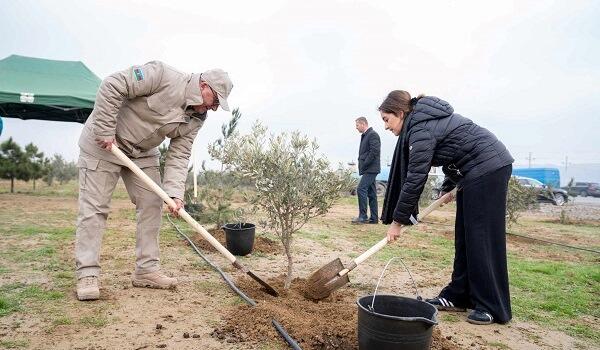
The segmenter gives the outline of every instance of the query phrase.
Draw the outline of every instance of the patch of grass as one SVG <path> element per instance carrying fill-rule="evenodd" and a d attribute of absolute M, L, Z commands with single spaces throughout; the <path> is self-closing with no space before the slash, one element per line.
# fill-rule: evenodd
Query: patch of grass
<path fill-rule="evenodd" d="M 86 326 L 91 327 L 99 328 L 103 327 L 108 324 L 108 320 L 105 316 L 101 315 L 96 315 L 94 316 L 85 316 L 81 318 L 80 317 L 79 323 Z"/>
<path fill-rule="evenodd" d="M 63 325 L 69 325 L 73 324 L 73 323 L 72 319 L 67 316 L 59 316 L 52 321 L 52 325 L 56 326 Z"/>
<path fill-rule="evenodd" d="M 346 195 L 341 197 L 336 201 L 337 206 L 338 205 L 353 205 L 358 206 L 358 201 L 357 196 L 350 195 Z"/>
<path fill-rule="evenodd" d="M 546 232 L 553 233 L 560 233 L 560 237 L 578 237 L 593 240 L 597 242 L 600 223 L 598 222 L 586 222 L 567 224 L 562 224 L 558 222 L 548 221 L 530 220 L 524 219 L 519 222 L 519 224 L 512 227 L 510 231 L 521 235 L 537 237 L 543 239 L 546 237 L 540 237 L 540 233 Z M 597 244 L 592 246 L 587 246 L 584 248 L 596 249 L 600 248 Z M 531 231 L 539 233 L 536 235 L 531 235 Z M 555 240 L 559 241 L 561 240 L 558 238 L 548 240 Z M 576 246 L 578 244 L 572 244 Z"/>
<path fill-rule="evenodd" d="M 511 349 L 510 347 L 505 344 L 498 342 L 488 342 L 487 345 L 493 348 L 498 349 Z"/>
<path fill-rule="evenodd" d="M 218 290 L 222 290 L 222 286 L 217 283 L 213 281 L 195 281 L 194 284 L 194 288 L 199 291 L 204 292 L 213 292 Z"/>
<path fill-rule="evenodd" d="M 452 323 L 461 321 L 461 320 L 457 315 L 449 313 L 443 313 L 440 318 L 442 322 L 450 322 Z"/>
<path fill-rule="evenodd" d="M 29 302 L 37 303 L 40 302 L 45 302 L 63 299 L 65 295 L 63 292 L 56 290 L 47 290 L 38 285 L 29 285 L 21 283 L 15 283 L 6 285 L 0 287 L 0 294 L 3 294 L 0 298 L 0 317 L 5 316 L 13 312 L 23 310 L 22 305 Z"/>
<path fill-rule="evenodd" d="M 55 277 L 59 279 L 73 279 L 74 276 L 72 272 L 62 271 L 55 274 Z"/>
<path fill-rule="evenodd" d="M 75 233 L 76 229 L 74 225 L 70 227 L 58 228 L 52 228 L 46 231 L 46 233 L 49 239 L 54 240 L 64 240 L 75 239 Z"/>
<path fill-rule="evenodd" d="M 31 299 L 41 301 L 45 301 L 56 300 L 64 298 L 65 294 L 63 292 L 54 290 L 47 290 L 43 289 L 39 286 L 35 285 L 29 285 L 20 291 L 19 294 L 20 297 L 26 299 Z"/>
<path fill-rule="evenodd" d="M 32 251 L 27 254 L 26 253 L 26 258 L 30 257 L 36 260 L 40 258 L 44 258 L 49 257 L 55 254 L 56 252 L 55 248 L 50 246 L 45 246 L 40 248 L 39 248 Z"/>
<path fill-rule="evenodd" d="M 49 245 L 45 245 L 29 250 L 20 250 L 16 247 L 10 247 L 4 251 L 0 253 L 0 257 L 3 257 L 13 262 L 18 263 L 26 263 L 28 264 L 34 262 L 49 262 L 51 257 L 52 259 L 56 252 L 55 248 Z"/>
<path fill-rule="evenodd" d="M 567 333 L 581 337 L 594 340 L 597 342 L 600 341 L 600 338 L 598 330 L 592 326 L 588 324 L 576 323 L 566 325 Z"/>
<path fill-rule="evenodd" d="M 20 306 L 17 300 L 7 297 L 3 296 L 0 296 L 0 317 L 6 316 L 7 315 L 15 311 L 16 311 L 20 310 Z"/>
<path fill-rule="evenodd" d="M 44 226 L 30 225 L 18 225 L 11 227 L 9 232 L 15 234 L 28 237 L 39 236 L 42 238 L 47 238 L 51 240 L 55 240 L 70 239 L 75 237 L 75 226 L 63 227 Z"/>
<path fill-rule="evenodd" d="M 571 335 L 600 341 L 600 331 L 589 326 L 582 316 L 590 316 L 596 319 L 600 317 L 600 311 L 597 307 L 597 296 L 600 285 L 600 268 L 594 264 L 519 259 L 511 256 L 509 263 L 510 279 L 512 291 L 512 302 L 514 315 L 519 318 L 533 321 L 543 326 L 549 326 L 556 329 L 564 330 Z"/>
<path fill-rule="evenodd" d="M 327 248 L 336 248 L 334 238 L 338 236 L 336 232 L 329 230 L 325 231 L 313 229 L 308 230 L 304 229 L 296 233 L 297 237 L 300 237 L 308 239 L 318 243 Z"/>
<path fill-rule="evenodd" d="M 412 261 L 419 261 L 420 264 L 424 264 L 428 267 L 437 269 L 452 266 L 454 255 L 454 241 L 441 236 L 429 234 L 425 234 L 415 229 L 407 232 L 397 241 L 385 247 L 371 258 L 382 262 L 386 262 L 394 257 L 401 257 L 405 262 Z M 383 238 L 381 231 L 375 233 L 368 233 L 352 237 L 357 240 L 363 250 L 368 249 Z M 413 246 L 415 242 L 423 242 L 417 247 Z"/>
<path fill-rule="evenodd" d="M 207 271 L 212 271 L 212 267 L 205 262 L 198 256 L 199 261 L 195 261 L 190 263 L 190 267 L 194 269 L 194 270 Z"/>
<path fill-rule="evenodd" d="M 37 226 L 26 225 L 24 226 L 11 227 L 11 231 L 26 236 L 34 236 L 39 234 L 41 230 L 41 228 Z"/>
<path fill-rule="evenodd" d="M 29 346 L 29 342 L 26 340 L 11 340 L 3 339 L 5 340 L 0 340 L 0 347 L 2 347 L 8 349 L 25 348 Z"/>
<path fill-rule="evenodd" d="M 4 274 L 10 272 L 11 270 L 3 266 L 0 266 L 0 274 Z"/>
<path fill-rule="evenodd" d="M 78 195 L 79 185 L 77 179 L 61 184 L 56 182 L 49 186 L 42 181 L 36 181 L 36 188 L 34 191 L 32 182 L 19 181 L 15 181 L 15 193 L 36 196 L 65 197 L 76 198 Z M 128 198 L 128 196 L 123 181 L 120 179 L 113 194 L 113 198 L 124 199 Z M 0 180 L 0 194 L 10 193 L 10 180 Z"/>

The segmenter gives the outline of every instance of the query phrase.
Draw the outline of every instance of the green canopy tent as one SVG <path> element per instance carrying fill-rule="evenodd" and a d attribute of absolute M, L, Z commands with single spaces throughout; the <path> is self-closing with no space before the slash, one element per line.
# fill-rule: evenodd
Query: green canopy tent
<path fill-rule="evenodd" d="M 64 61 L 43 59 L 16 55 L 12 55 L 0 61 L 0 116 L 11 118 L 48 120 L 55 121 L 66 121 L 84 123 L 93 109 L 96 93 L 102 81 L 80 61 Z"/>

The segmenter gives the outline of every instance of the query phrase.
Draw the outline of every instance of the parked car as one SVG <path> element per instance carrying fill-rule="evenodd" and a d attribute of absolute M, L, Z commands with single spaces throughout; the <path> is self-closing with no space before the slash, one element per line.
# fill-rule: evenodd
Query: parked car
<path fill-rule="evenodd" d="M 390 166 L 381 166 L 381 172 L 377 175 L 376 180 L 376 190 L 377 196 L 384 196 L 387 188 L 388 179 L 390 171 Z M 360 177 L 354 163 L 347 163 L 353 171 L 352 176 L 358 181 Z M 356 195 L 356 188 L 353 188 L 350 192 L 351 195 Z"/>
<path fill-rule="evenodd" d="M 600 186 L 598 183 L 586 182 L 576 182 L 570 187 L 561 187 L 565 190 L 567 190 L 569 195 L 574 196 L 580 196 L 584 197 L 588 196 L 600 197 Z"/>
<path fill-rule="evenodd" d="M 564 189 L 558 188 L 550 188 L 542 183 L 536 179 L 518 176 L 512 176 L 523 186 L 535 189 L 537 193 L 537 198 L 538 202 L 548 202 L 560 206 L 564 205 L 568 200 L 568 193 Z"/>
<path fill-rule="evenodd" d="M 377 196 L 384 196 L 387 188 L 387 181 L 384 181 L 376 180 L 376 190 Z M 356 195 L 356 188 L 352 188 L 350 191 L 351 196 L 352 195 Z"/>

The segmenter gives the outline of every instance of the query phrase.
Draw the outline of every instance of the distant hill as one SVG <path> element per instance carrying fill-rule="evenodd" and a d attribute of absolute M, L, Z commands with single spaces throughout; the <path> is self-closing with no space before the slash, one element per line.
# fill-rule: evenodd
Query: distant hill
<path fill-rule="evenodd" d="M 586 164 L 570 164 L 569 163 L 566 174 L 564 165 L 560 166 L 553 164 L 536 164 L 531 167 L 547 167 L 558 168 L 560 173 L 561 182 L 561 186 L 565 186 L 570 180 L 572 178 L 579 182 L 595 182 L 600 183 L 600 163 L 588 163 Z M 513 168 L 527 168 L 527 164 L 515 164 Z"/>

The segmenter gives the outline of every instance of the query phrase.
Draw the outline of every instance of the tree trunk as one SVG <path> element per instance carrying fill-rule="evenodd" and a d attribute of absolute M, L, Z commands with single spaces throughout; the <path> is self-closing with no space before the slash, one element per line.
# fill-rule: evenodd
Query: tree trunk
<path fill-rule="evenodd" d="M 14 193 L 14 177 L 11 177 L 11 193 Z"/>
<path fill-rule="evenodd" d="M 36 185 L 36 181 L 37 180 L 33 179 L 33 189 L 35 192 Z"/>
<path fill-rule="evenodd" d="M 288 244 L 284 244 L 285 251 L 288 261 L 287 269 L 287 273 L 284 285 L 284 290 L 288 290 L 291 285 L 292 278 L 293 264 L 293 260 L 290 249 L 289 245 L 289 241 L 288 240 Z"/>

